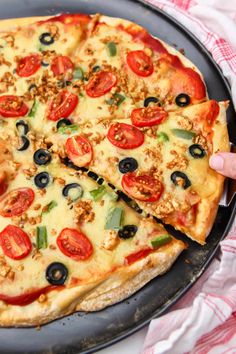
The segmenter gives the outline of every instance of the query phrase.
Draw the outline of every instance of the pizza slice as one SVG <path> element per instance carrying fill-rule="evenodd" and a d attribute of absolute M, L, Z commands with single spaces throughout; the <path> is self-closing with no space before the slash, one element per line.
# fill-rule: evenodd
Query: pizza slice
<path fill-rule="evenodd" d="M 0 326 L 26 326 L 42 324 L 77 310 L 94 311 L 118 302 L 131 295 L 154 277 L 167 271 L 185 247 L 184 243 L 170 236 L 163 227 L 154 220 L 140 215 L 127 206 L 123 201 L 117 200 L 117 194 L 107 185 L 98 185 L 83 173 L 74 171 L 62 165 L 58 157 L 47 149 L 43 141 L 34 141 L 28 136 L 30 143 L 27 149 L 19 151 L 11 146 L 11 159 L 18 167 L 14 177 L 0 198 Z"/>
<path fill-rule="evenodd" d="M 143 28 L 126 20 L 116 19 L 98 15 L 92 16 L 79 14 L 51 17 L 28 18 L 2 21 L 0 25 L 0 43 L 2 50 L 1 56 L 0 79 L 0 115 L 4 117 L 31 115 L 36 117 L 44 115 L 45 121 L 50 120 L 56 121 L 61 118 L 75 117 L 76 121 L 81 123 L 100 118 L 128 118 L 130 110 L 141 107 L 151 102 L 155 102 L 164 107 L 166 111 L 178 109 L 183 106 L 200 102 L 207 99 L 206 88 L 201 74 L 194 64 L 177 51 L 161 41 L 153 37 Z M 43 132 L 43 126 L 38 125 L 37 130 Z"/>
<path fill-rule="evenodd" d="M 228 104 L 223 102 L 219 104 L 215 101 L 208 101 L 198 105 L 194 105 L 175 112 L 168 112 L 162 111 L 162 119 L 156 119 L 156 111 L 160 113 L 161 109 L 156 106 L 134 109 L 130 115 L 130 119 L 104 121 L 93 125 L 89 124 L 78 125 L 78 131 L 71 133 L 69 126 L 48 137 L 48 141 L 54 144 L 54 148 L 63 158 L 66 154 L 75 166 L 86 167 L 104 178 L 137 202 L 141 209 L 182 231 L 194 240 L 203 244 L 213 224 L 223 186 L 224 177 L 209 168 L 209 159 L 212 153 L 219 151 L 228 151 L 229 145 L 225 111 Z"/>

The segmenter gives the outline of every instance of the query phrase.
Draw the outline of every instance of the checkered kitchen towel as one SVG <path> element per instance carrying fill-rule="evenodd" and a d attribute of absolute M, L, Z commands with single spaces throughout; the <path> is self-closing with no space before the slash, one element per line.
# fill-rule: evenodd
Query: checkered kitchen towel
<path fill-rule="evenodd" d="M 222 257 L 220 261 L 215 260 L 208 269 L 181 301 L 167 314 L 151 321 L 142 352 L 148 354 L 166 353 L 171 354 L 236 354 L 236 222 L 235 222 L 228 237 L 221 244 Z M 175 18 L 195 34 L 211 53 L 230 83 L 235 107 L 236 107 L 236 0 L 171 0 L 167 1 L 151 0 L 146 1 L 162 9 Z"/>

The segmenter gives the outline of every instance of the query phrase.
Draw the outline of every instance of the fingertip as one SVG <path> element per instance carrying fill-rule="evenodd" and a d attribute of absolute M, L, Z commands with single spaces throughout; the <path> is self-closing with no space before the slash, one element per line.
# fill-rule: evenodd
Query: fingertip
<path fill-rule="evenodd" d="M 224 168 L 224 159 L 221 155 L 215 154 L 210 157 L 209 164 L 211 168 L 216 170 L 219 171 L 223 170 Z"/>

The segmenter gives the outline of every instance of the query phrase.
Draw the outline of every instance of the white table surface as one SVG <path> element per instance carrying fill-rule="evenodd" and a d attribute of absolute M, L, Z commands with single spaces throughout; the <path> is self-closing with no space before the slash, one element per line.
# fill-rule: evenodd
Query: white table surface
<path fill-rule="evenodd" d="M 134 334 L 123 340 L 98 352 L 95 353 L 99 354 L 140 354 L 141 352 L 145 337 L 147 332 L 148 326 L 145 326 L 144 328 Z"/>

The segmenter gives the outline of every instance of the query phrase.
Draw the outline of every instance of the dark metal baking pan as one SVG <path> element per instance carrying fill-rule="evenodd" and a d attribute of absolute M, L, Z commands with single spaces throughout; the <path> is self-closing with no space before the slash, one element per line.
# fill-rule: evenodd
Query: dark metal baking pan
<path fill-rule="evenodd" d="M 94 351 L 111 344 L 138 330 L 152 318 L 162 314 L 185 293 L 200 276 L 214 256 L 220 242 L 228 232 L 233 220 L 236 208 L 235 201 L 227 208 L 220 208 L 218 212 L 214 226 L 209 236 L 207 244 L 203 247 L 199 246 L 171 228 L 170 229 L 175 236 L 180 237 L 189 243 L 189 248 L 179 258 L 170 271 L 166 274 L 153 280 L 138 292 L 125 301 L 99 312 L 93 313 L 78 313 L 53 322 L 44 326 L 39 330 L 33 328 L 13 329 L 0 329 L 0 353 L 68 353 L 77 353 Z M 231 100 L 228 84 L 209 53 L 191 33 L 173 19 L 161 11 L 153 8 L 139 1 L 129 0 L 33 0 L 0 0 L 0 18 L 10 18 L 43 15 L 52 15 L 62 12 L 75 12 L 94 13 L 99 12 L 107 15 L 129 19 L 145 27 L 153 34 L 170 44 L 184 49 L 186 56 L 196 64 L 203 74 L 206 81 L 210 97 L 219 100 Z M 236 144 L 236 125 L 233 107 L 231 103 L 227 115 L 230 138 L 232 142 Z"/>

